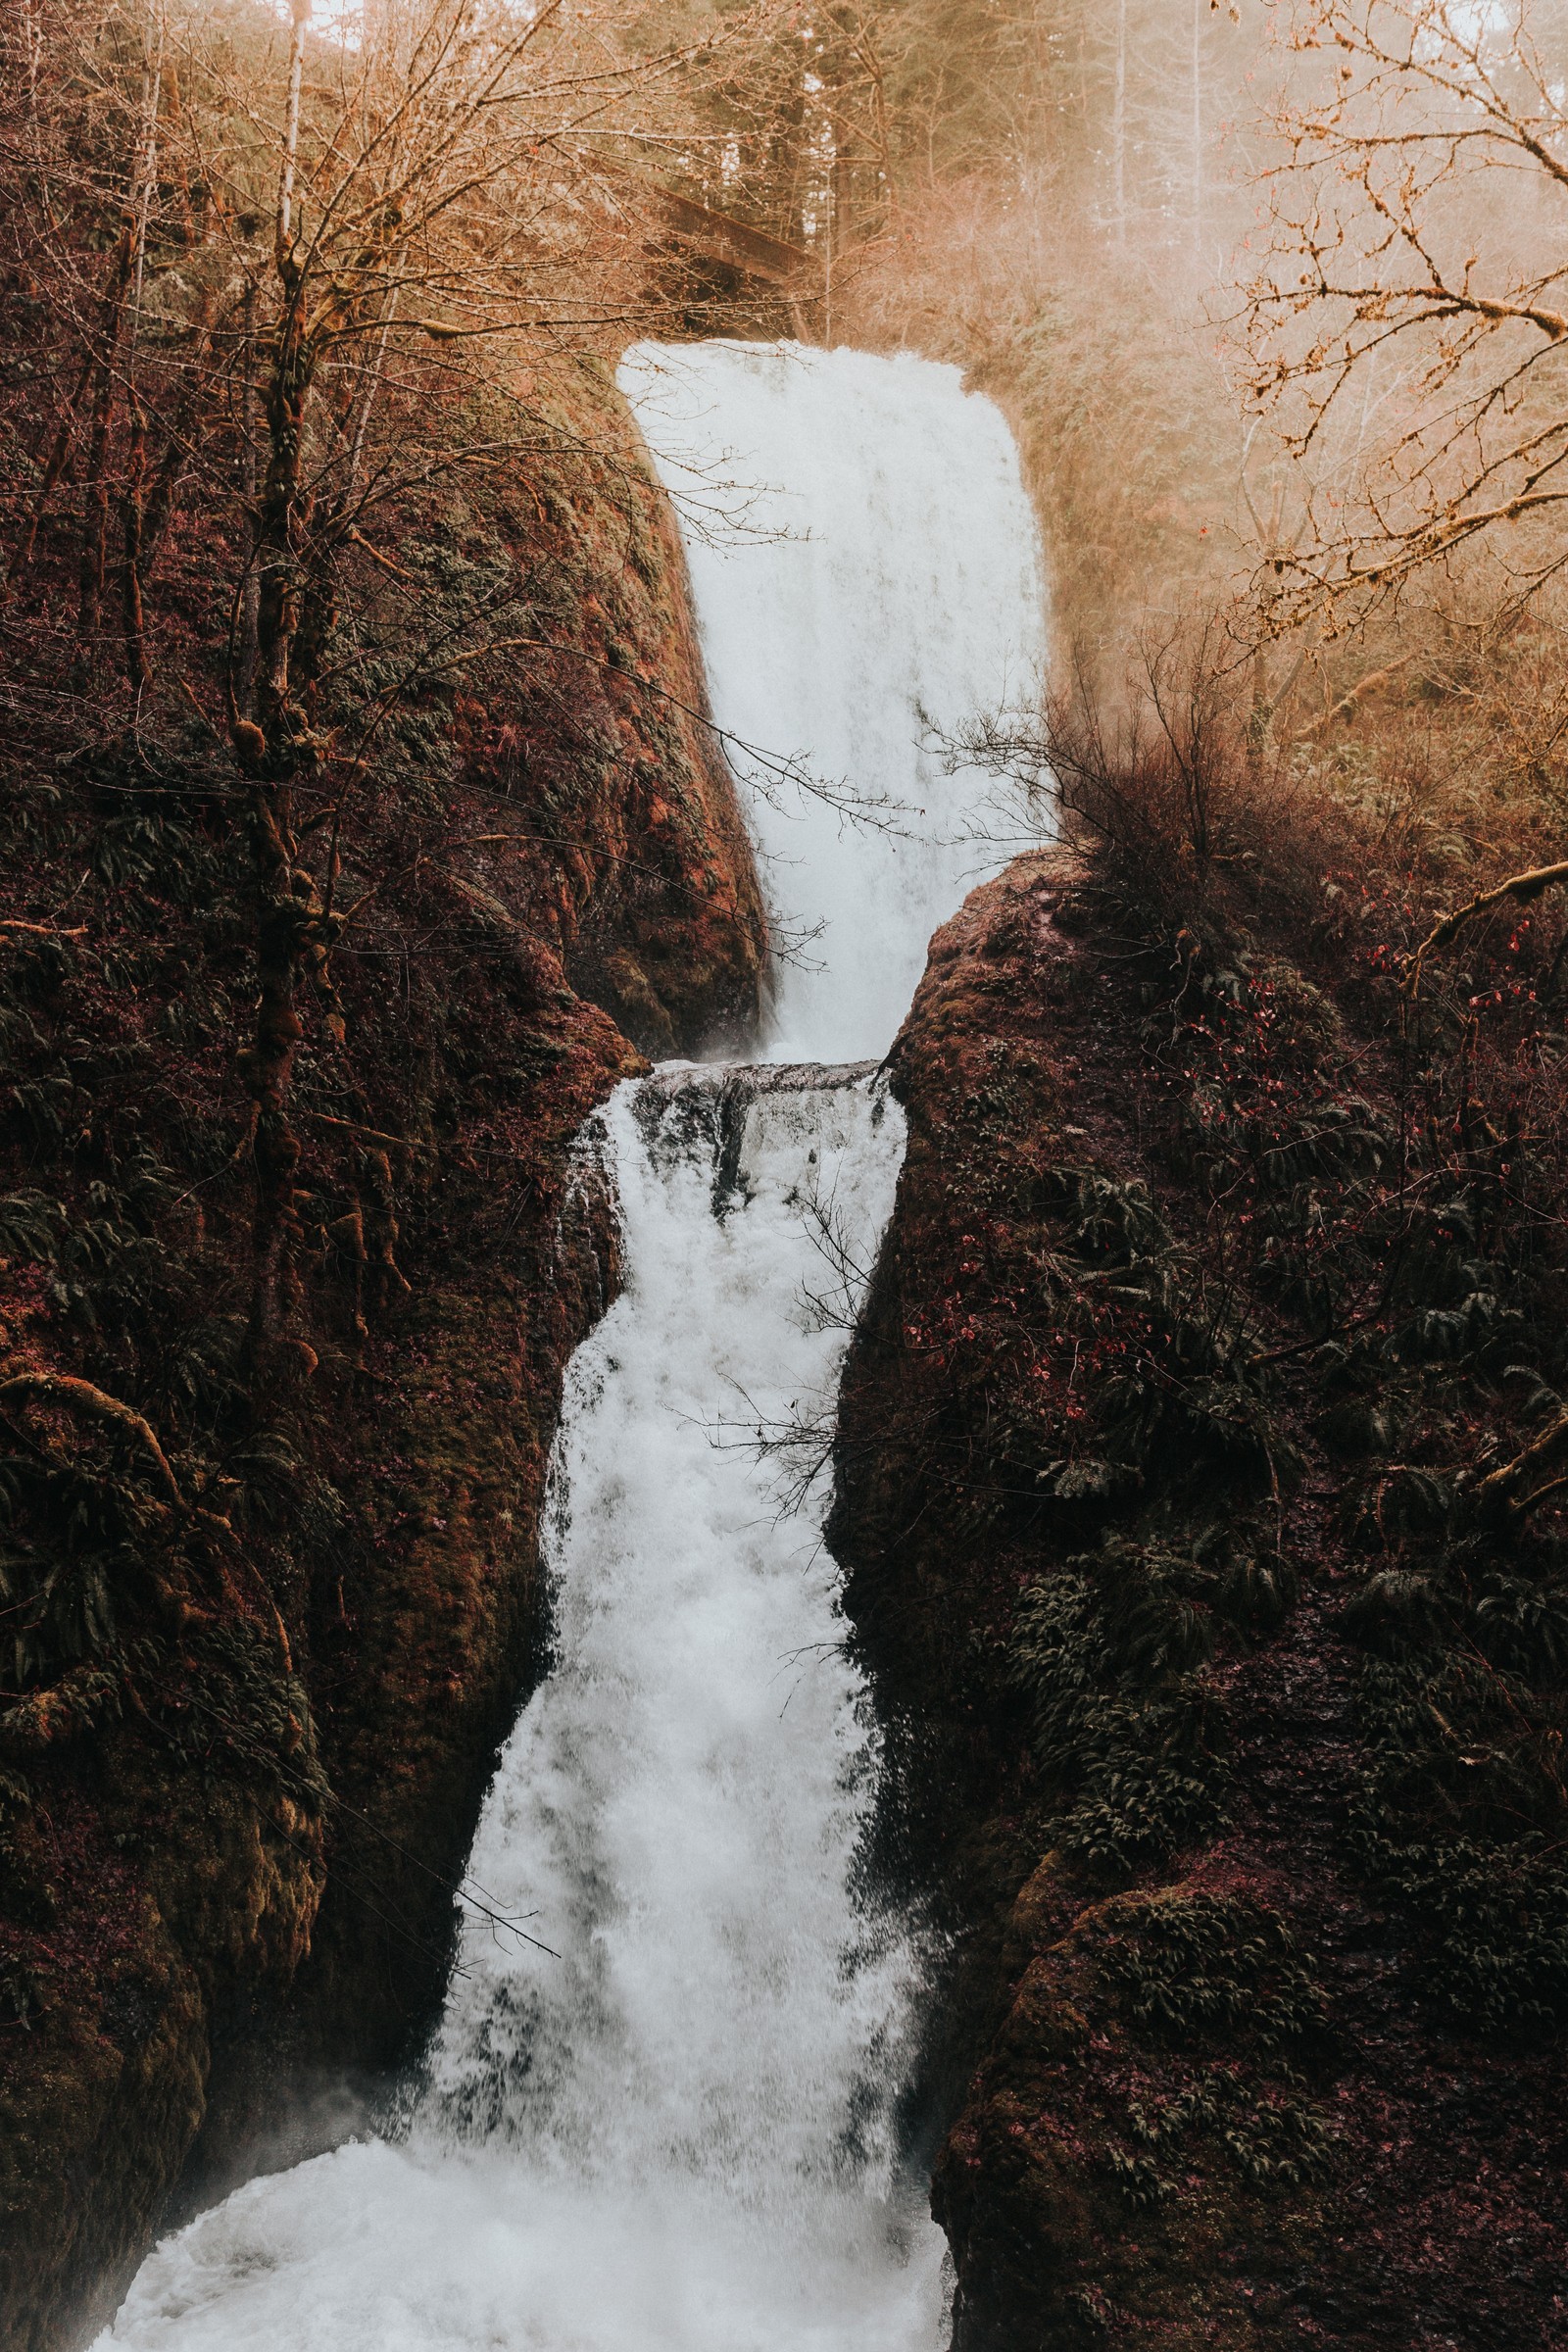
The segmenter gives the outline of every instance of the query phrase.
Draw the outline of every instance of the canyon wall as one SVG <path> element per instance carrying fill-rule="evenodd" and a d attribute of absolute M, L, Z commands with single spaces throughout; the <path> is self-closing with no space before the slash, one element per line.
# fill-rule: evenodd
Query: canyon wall
<path fill-rule="evenodd" d="M 333 957 L 344 1036 L 309 1008 L 294 1078 L 303 1223 L 283 1340 L 246 1356 L 252 1180 L 240 1054 L 255 993 L 249 867 L 229 753 L 193 706 L 184 732 L 75 740 L 64 695 L 59 728 L 7 754 L 0 981 L 6 1082 L 0 1187 L 0 1491 L 8 1515 L 4 1598 L 31 1629 L 0 1714 L 0 2340 L 10 2352 L 50 2352 L 101 2325 L 161 2221 L 344 2128 L 363 2090 L 407 2057 L 446 1978 L 458 1883 L 483 1788 L 544 1640 L 535 1540 L 564 1362 L 615 1285 L 612 1222 L 568 1149 L 585 1114 L 645 1057 L 743 1040 L 755 1028 L 765 923 L 727 770 L 710 735 L 679 545 L 619 398 L 599 363 L 562 361 L 529 386 L 539 453 L 509 489 L 445 486 L 396 554 L 402 577 L 469 603 L 480 573 L 527 600 L 531 643 L 480 688 L 458 669 L 404 702 L 340 827 L 338 905 L 355 910 Z M 198 533 L 169 557 L 163 656 L 201 683 L 222 626 Z"/>
<path fill-rule="evenodd" d="M 928 1876 L 955 1952 L 927 2053 L 925 2105 L 940 2143 L 934 2200 L 957 2264 L 956 2352 L 1057 2352 L 1062 2345 L 1543 2347 L 1557 2340 L 1563 2289 L 1562 2019 L 1568 2000 L 1568 1891 L 1561 1857 L 1564 1568 L 1545 1466 L 1561 1433 L 1546 1375 L 1561 1348 L 1562 1250 L 1525 1204 L 1555 1180 L 1550 1142 L 1486 1100 L 1472 1067 L 1446 1117 L 1398 1082 L 1398 1025 L 1374 904 L 1348 864 L 1303 920 L 1287 894 L 1164 866 L 1166 898 L 1064 853 L 1020 859 L 942 931 L 890 1064 L 910 1131 L 897 1205 L 843 1389 L 832 1544 L 889 1732 L 888 1859 Z"/>

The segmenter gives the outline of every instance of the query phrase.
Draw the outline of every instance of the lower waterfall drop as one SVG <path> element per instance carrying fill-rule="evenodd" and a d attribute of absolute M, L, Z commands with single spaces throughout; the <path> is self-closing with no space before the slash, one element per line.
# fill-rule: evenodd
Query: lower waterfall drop
<path fill-rule="evenodd" d="M 507 1917 L 524 1916 L 553 1955 L 485 1927 L 469 1931 L 408 2138 L 349 2146 L 243 2188 L 151 2256 L 119 2318 L 113 2342 L 192 2352 L 925 2352 L 939 2341 L 941 2240 L 897 2167 L 892 2108 L 919 1968 L 905 1925 L 856 1898 L 856 1847 L 874 1789 L 876 1750 L 819 1534 L 824 1495 L 780 1519 L 755 1456 L 756 1433 L 831 1415 L 847 1312 L 836 1251 L 865 1263 L 889 1213 L 902 1151 L 903 1115 L 871 1071 L 666 1072 L 623 1086 L 582 1139 L 617 1188 L 626 1287 L 569 1369 L 547 1537 L 558 1660 L 507 1743 L 468 1871 Z"/>
<path fill-rule="evenodd" d="M 943 2333 L 943 2244 L 898 2144 L 923 1966 L 917 1931 L 862 1868 L 879 1760 L 867 1692 L 846 1651 L 836 1568 L 821 1543 L 836 1382 L 860 1288 L 891 1211 L 904 1147 L 904 1116 L 875 1067 L 909 1001 L 933 927 L 956 909 L 979 862 L 964 830 L 984 780 L 941 773 L 920 739 L 996 706 L 1041 653 L 1034 533 L 1005 425 L 949 368 L 847 354 L 715 344 L 682 351 L 715 466 L 725 449 L 805 517 L 791 537 L 688 546 L 716 718 L 733 733 L 924 812 L 925 835 L 858 830 L 807 793 L 795 805 L 741 781 L 775 904 L 824 925 L 819 965 L 788 964 L 774 978 L 770 1061 L 750 1067 L 672 1065 L 622 1085 L 578 1138 L 585 1178 L 612 1184 L 622 1227 L 623 1291 L 568 1367 L 543 1549 L 553 1596 L 553 1668 L 520 1713 L 486 1801 L 467 1877 L 532 1938 L 470 1923 L 412 2112 L 403 2128 L 254 2180 L 154 2249 L 98 2352 L 937 2352 Z M 673 465 L 654 402 L 672 356 L 643 348 L 624 377 L 662 467 Z"/>

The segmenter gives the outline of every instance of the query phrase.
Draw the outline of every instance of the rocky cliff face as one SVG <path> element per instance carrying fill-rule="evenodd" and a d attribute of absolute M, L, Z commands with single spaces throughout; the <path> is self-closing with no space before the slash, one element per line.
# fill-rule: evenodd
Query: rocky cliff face
<path fill-rule="evenodd" d="M 304 1204 L 286 1337 L 258 1367 L 245 1353 L 251 1177 L 239 1056 L 255 993 L 249 872 L 227 752 L 203 725 L 82 743 L 67 727 L 8 756 L 0 970 L 5 1106 L 0 1154 L 0 1596 L 14 1642 L 0 1711 L 0 2345 L 34 2352 L 77 2340 L 109 2313 L 158 2224 L 263 2155 L 295 2153 L 331 2129 L 355 2083 L 405 2057 L 444 1980 L 456 1884 L 483 1787 L 543 1638 L 535 1536 L 564 1363 L 615 1283 L 612 1224 L 568 1150 L 585 1113 L 644 1057 L 746 1036 L 765 945 L 760 899 L 727 773 L 708 732 L 679 550 L 605 371 L 569 363 L 534 390 L 539 457 L 512 492 L 448 492 L 396 561 L 435 598 L 487 570 L 529 598 L 531 645 L 483 686 L 438 680 L 403 705 L 375 772 L 343 820 L 339 905 L 357 909 L 334 959 L 347 1042 L 309 1014 L 294 1079 Z M 169 587 L 170 631 L 198 677 L 213 614 L 198 543 Z"/>
<path fill-rule="evenodd" d="M 1521 2347 L 1558 2342 L 1564 2306 L 1563 2027 L 1568 2001 L 1562 1745 L 1568 1593 L 1554 1486 L 1564 1252 L 1537 1210 L 1556 1180 L 1551 1128 L 1528 1102 L 1511 1117 L 1435 1035 L 1404 1062 L 1364 893 L 1347 869 L 1322 905 L 1347 908 L 1287 954 L 1265 904 L 1156 913 L 1060 857 L 1020 860 L 942 932 L 892 1062 L 911 1132 L 897 1208 L 844 1389 L 832 1544 L 891 1729 L 890 1830 L 930 1873 L 958 1944 L 930 2056 L 929 2090 L 946 2123 L 934 2199 L 958 2266 L 957 2352 L 1048 2352 L 1064 2345 Z"/>

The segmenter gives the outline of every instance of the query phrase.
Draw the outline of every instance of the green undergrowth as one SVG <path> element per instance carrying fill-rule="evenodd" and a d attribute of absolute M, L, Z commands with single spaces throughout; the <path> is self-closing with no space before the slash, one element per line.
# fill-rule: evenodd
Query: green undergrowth
<path fill-rule="evenodd" d="M 1020 1606 L 1012 1640 L 1012 1668 L 1030 1710 L 1036 1768 L 1069 1792 L 1058 1830 L 1063 1850 L 1086 1865 L 1120 1873 L 1168 1854 L 1217 1826 L 1223 1811 L 1226 1784 L 1224 1700 L 1205 1671 L 1215 1647 L 1213 1602 L 1220 1581 L 1194 1562 L 1110 1539 L 1101 1553 L 1069 1564 L 1029 1591 Z"/>
<path fill-rule="evenodd" d="M 1568 1886 L 1561 1858 L 1568 1593 L 1554 1500 L 1563 1276 L 1543 1216 L 1553 1181 L 1539 1081 L 1526 1073 L 1524 1102 L 1490 1109 L 1476 1100 L 1477 1069 L 1453 1069 L 1437 1035 L 1417 1039 L 1406 1099 L 1367 1092 L 1368 1063 L 1323 991 L 1234 928 L 1178 943 L 1179 989 L 1150 1004 L 1146 1050 L 1173 1103 L 1161 1164 L 1209 1203 L 1188 1273 L 1142 1207 L 1115 1220 L 1120 1261 L 1143 1250 L 1191 1294 L 1228 1275 L 1233 1300 L 1226 1371 L 1255 1410 L 1276 1491 L 1288 1491 L 1314 1445 L 1335 1465 L 1350 1588 L 1338 1622 L 1355 1652 L 1353 1713 L 1362 1740 L 1348 1851 L 1371 1888 L 1403 1908 L 1419 1951 L 1415 1986 L 1448 2015 L 1488 2034 L 1526 2032 L 1561 2017 Z M 1018 1635 L 1037 1693 L 1038 1750 L 1050 1764 L 1078 1741 L 1083 1788 L 1120 1788 L 1130 1823 L 1150 1822 L 1149 1854 L 1175 1852 L 1222 1819 L 1214 1771 L 1193 1774 L 1189 1759 L 1217 1745 L 1202 1690 L 1222 1615 L 1194 1568 L 1137 1565 L 1108 1535 L 1097 1586 L 1070 1561 L 1056 1599 L 1024 1601 Z M 1113 1462 L 1126 1411 L 1113 1382 L 1094 1410 Z M 1278 1588 L 1277 1626 L 1299 1589 L 1301 1562 L 1294 1559 Z M 1065 1838 L 1098 1860 L 1115 1836 L 1088 1840 L 1070 1813 Z M 1184 1514 L 1168 1481 L 1138 1500 Z"/>
<path fill-rule="evenodd" d="M 1151 2040 L 1178 2045 L 1211 2038 L 1271 2052 L 1298 2044 L 1322 2030 L 1325 2020 L 1325 1993 L 1285 1920 L 1256 1895 L 1182 1887 L 1116 1900 L 1102 1913 L 1094 1940 L 1102 1972 L 1116 1991 L 1127 2016 Z"/>
<path fill-rule="evenodd" d="M 1562 1705 L 1545 1702 L 1528 1678 L 1491 1663 L 1472 1646 L 1431 1643 L 1403 1655 L 1367 1658 L 1356 1679 L 1357 1715 L 1365 1743 L 1350 1824 L 1353 1847 L 1372 1882 L 1409 1907 L 1428 1932 L 1416 1971 L 1419 1988 L 1456 2021 L 1488 2032 L 1553 2031 L 1568 2017 L 1568 1860 L 1564 1853 L 1565 1806 L 1561 1770 Z"/>
<path fill-rule="evenodd" d="M 1121 2202 L 1131 2209 L 1175 2218 L 1193 2201 L 1195 2177 L 1227 2176 L 1247 2189 L 1290 2200 L 1331 2177 L 1339 2149 L 1331 2116 L 1309 2087 L 1308 2074 L 1328 2028 L 1331 2004 L 1322 1980 L 1278 1910 L 1256 1894 L 1182 1886 L 1150 1895 L 1123 1895 L 1104 1905 L 1081 1933 L 1109 2020 L 1142 2052 L 1131 2080 L 1106 2106 L 1102 2173 Z"/>

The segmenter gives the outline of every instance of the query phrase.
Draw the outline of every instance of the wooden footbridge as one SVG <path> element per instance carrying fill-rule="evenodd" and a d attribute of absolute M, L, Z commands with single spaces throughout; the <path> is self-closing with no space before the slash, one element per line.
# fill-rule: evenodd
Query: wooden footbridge
<path fill-rule="evenodd" d="M 806 247 L 784 240 L 628 168 L 600 162 L 598 170 L 627 210 L 692 258 L 717 264 L 797 297 L 809 293 L 814 258 Z"/>
<path fill-rule="evenodd" d="M 806 248 L 785 241 L 651 180 L 643 183 L 642 196 L 650 211 L 681 244 L 705 260 L 717 262 L 781 288 L 802 291 L 812 258 Z"/>

